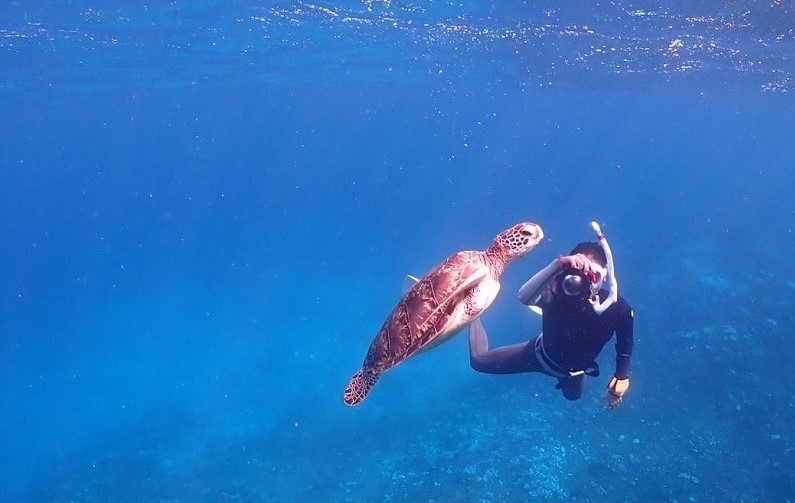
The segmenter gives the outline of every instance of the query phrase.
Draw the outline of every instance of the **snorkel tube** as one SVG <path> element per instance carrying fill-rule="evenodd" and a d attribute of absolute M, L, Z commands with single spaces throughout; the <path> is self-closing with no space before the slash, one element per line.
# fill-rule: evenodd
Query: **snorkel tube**
<path fill-rule="evenodd" d="M 592 220 L 591 226 L 597 236 L 599 243 L 605 254 L 607 262 L 607 275 L 605 279 L 605 286 L 609 287 L 609 293 L 606 299 L 600 303 L 596 298 L 590 299 L 594 312 L 598 315 L 600 315 L 618 300 L 618 283 L 615 275 L 615 271 L 613 257 L 610 247 L 598 223 Z"/>

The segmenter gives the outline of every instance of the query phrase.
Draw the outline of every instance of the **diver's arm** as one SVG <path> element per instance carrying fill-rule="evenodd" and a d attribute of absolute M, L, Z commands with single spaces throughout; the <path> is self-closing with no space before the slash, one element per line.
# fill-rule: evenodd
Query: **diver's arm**
<path fill-rule="evenodd" d="M 539 271 L 533 276 L 519 289 L 518 298 L 522 303 L 529 306 L 534 305 L 539 301 L 542 290 L 561 268 L 568 267 L 579 270 L 583 270 L 590 265 L 590 260 L 584 255 L 578 252 L 578 254 L 566 256 L 561 256 Z"/>
<path fill-rule="evenodd" d="M 618 379 L 627 379 L 629 371 L 631 355 L 623 353 L 617 353 L 616 358 L 616 369 L 614 377 Z"/>
<path fill-rule="evenodd" d="M 531 305 L 538 301 L 538 297 L 545 286 L 551 280 L 561 267 L 561 259 L 556 259 L 544 268 L 540 270 L 535 274 L 526 282 L 522 286 L 518 292 L 518 297 L 519 301 L 526 305 Z"/>
<path fill-rule="evenodd" d="M 616 346 L 616 370 L 614 376 L 610 381 L 607 388 L 607 392 L 602 400 L 606 409 L 610 410 L 615 409 L 620 406 L 626 393 L 630 387 L 629 370 L 630 362 L 633 346 L 634 314 L 632 310 L 626 302 L 620 299 L 619 302 L 620 310 L 617 314 L 619 319 L 615 330 L 617 339 Z"/>
<path fill-rule="evenodd" d="M 622 302 L 620 317 L 616 330 L 616 368 L 614 376 L 619 379 L 624 379 L 628 378 L 630 363 L 634 342 L 634 314 L 631 308 L 624 302 Z"/>

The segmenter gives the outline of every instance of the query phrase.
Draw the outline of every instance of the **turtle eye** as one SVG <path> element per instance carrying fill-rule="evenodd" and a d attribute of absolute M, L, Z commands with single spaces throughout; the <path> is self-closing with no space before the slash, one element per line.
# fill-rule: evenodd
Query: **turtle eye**
<path fill-rule="evenodd" d="M 529 230 L 525 229 L 523 229 L 520 231 L 522 235 L 527 236 L 531 236 L 532 234 Z"/>

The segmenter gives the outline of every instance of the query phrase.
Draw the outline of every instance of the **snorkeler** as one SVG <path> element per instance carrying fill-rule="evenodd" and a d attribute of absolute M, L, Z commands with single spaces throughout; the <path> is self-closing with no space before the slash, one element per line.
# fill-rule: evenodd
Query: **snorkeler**
<path fill-rule="evenodd" d="M 618 407 L 629 387 L 629 368 L 633 345 L 634 314 L 629 304 L 619 295 L 611 250 L 597 223 L 591 222 L 599 242 L 584 242 L 577 245 L 568 256 L 561 256 L 539 271 L 520 288 L 518 295 L 520 301 L 542 315 L 542 333 L 528 342 L 497 348 L 489 351 L 487 335 L 480 318 L 471 323 L 469 329 L 470 362 L 473 369 L 479 372 L 494 374 L 511 374 L 529 372 L 539 372 L 557 378 L 556 388 L 561 389 L 566 400 L 576 400 L 582 396 L 586 376 L 599 376 L 599 369 L 595 359 L 609 340 L 616 334 L 616 367 L 603 401 L 609 410 Z"/>

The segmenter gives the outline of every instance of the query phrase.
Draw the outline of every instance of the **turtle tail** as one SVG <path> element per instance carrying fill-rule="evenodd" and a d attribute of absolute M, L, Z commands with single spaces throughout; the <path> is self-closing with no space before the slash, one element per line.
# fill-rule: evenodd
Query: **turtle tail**
<path fill-rule="evenodd" d="M 381 374 L 363 368 L 356 373 L 350 380 L 344 393 L 344 401 L 347 406 L 355 406 L 361 403 L 367 396 L 379 378 Z"/>

